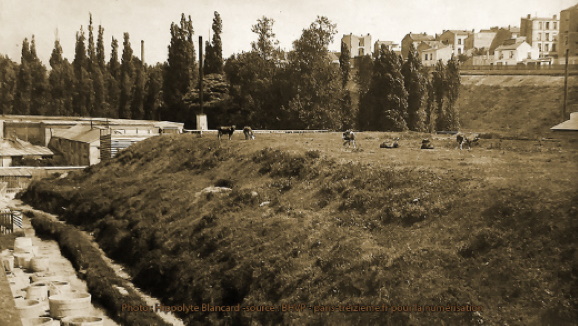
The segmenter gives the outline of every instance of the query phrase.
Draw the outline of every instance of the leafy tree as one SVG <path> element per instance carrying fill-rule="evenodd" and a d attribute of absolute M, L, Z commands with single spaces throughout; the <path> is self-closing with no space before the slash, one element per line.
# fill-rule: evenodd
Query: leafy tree
<path fill-rule="evenodd" d="M 122 119 L 131 119 L 131 105 L 133 80 L 134 74 L 133 61 L 133 51 L 131 47 L 130 38 L 129 33 L 124 33 L 123 50 L 120 68 L 120 94 L 118 112 L 118 117 Z"/>
<path fill-rule="evenodd" d="M 423 74 L 423 68 L 418 54 L 412 44 L 409 51 L 407 60 L 402 65 L 401 71 L 404 78 L 404 84 L 408 94 L 408 118 L 407 122 L 409 130 L 420 131 L 424 130 L 425 113 L 423 107 L 425 101 L 426 89 L 426 82 L 427 78 Z"/>
<path fill-rule="evenodd" d="M 144 91 L 145 83 L 145 70 L 143 64 L 137 57 L 133 58 L 135 76 L 131 94 L 131 119 L 144 119 Z"/>
<path fill-rule="evenodd" d="M 181 16 L 180 25 L 172 23 L 170 28 L 171 36 L 171 42 L 168 48 L 168 58 L 163 81 L 163 91 L 164 103 L 161 114 L 162 119 L 183 122 L 192 120 L 188 106 L 183 100 L 184 95 L 194 86 L 197 79 L 197 71 L 195 61 L 195 51 L 193 41 L 194 31 L 190 15 L 187 20 L 183 13 Z"/>
<path fill-rule="evenodd" d="M 212 27 L 213 33 L 212 39 L 212 43 L 210 44 L 207 43 L 206 49 L 205 62 L 203 69 L 205 74 L 210 74 L 214 73 L 221 74 L 223 71 L 222 44 L 221 38 L 222 28 L 222 21 L 219 13 L 215 11 L 214 16 Z"/>
<path fill-rule="evenodd" d="M 350 51 L 345 42 L 341 42 L 341 51 L 339 59 L 340 66 L 342 77 L 342 83 L 344 88 L 350 79 L 351 67 L 350 60 L 351 54 L 350 56 Z"/>
<path fill-rule="evenodd" d="M 284 109 L 288 115 L 287 123 L 294 128 L 338 129 L 342 129 L 343 113 L 340 101 L 344 96 L 339 69 L 331 65 L 330 59 L 328 55 L 328 46 L 333 40 L 336 33 L 336 26 L 327 17 L 319 16 L 308 28 L 303 30 L 301 37 L 293 43 L 294 50 L 290 58 L 289 71 L 294 95 Z"/>
<path fill-rule="evenodd" d="M 373 69 L 373 60 L 370 55 L 365 55 L 360 57 L 355 58 L 355 65 L 357 68 L 357 72 L 355 75 L 355 80 L 359 87 L 360 94 L 365 94 L 369 89 L 371 81 Z"/>
<path fill-rule="evenodd" d="M 368 92 L 361 97 L 361 106 L 365 109 L 361 112 L 359 124 L 362 128 L 368 130 L 395 131 L 402 131 L 407 129 L 407 98 L 408 94 L 405 88 L 402 74 L 401 73 L 400 60 L 396 54 L 383 46 L 373 65 L 373 70 L 372 77 Z"/>
<path fill-rule="evenodd" d="M 273 31 L 274 19 L 264 16 L 256 21 L 258 23 L 252 26 L 251 31 L 258 35 L 258 40 L 252 43 L 252 51 L 256 52 L 264 59 L 272 59 L 275 49 L 279 42 L 275 39 L 276 35 Z"/>
<path fill-rule="evenodd" d="M 145 93 L 146 91 L 145 99 L 143 107 L 144 113 L 144 119 L 151 120 L 158 119 L 158 112 L 162 104 L 162 85 L 163 69 L 162 65 L 158 64 L 149 70 L 148 77 L 145 87 Z"/>
<path fill-rule="evenodd" d="M 427 96 L 425 112 L 425 130 L 433 133 L 433 127 L 432 122 L 434 121 L 435 107 L 436 103 L 435 90 L 432 80 L 426 78 L 426 82 Z"/>
<path fill-rule="evenodd" d="M 14 96 L 16 88 L 17 78 L 19 70 L 18 64 L 14 62 L 6 56 L 0 55 L 0 114 L 8 114 L 12 113 L 13 109 L 14 101 Z"/>

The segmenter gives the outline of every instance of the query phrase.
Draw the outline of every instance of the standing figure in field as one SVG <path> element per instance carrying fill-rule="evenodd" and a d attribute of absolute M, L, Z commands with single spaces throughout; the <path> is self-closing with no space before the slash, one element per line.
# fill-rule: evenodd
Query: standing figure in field
<path fill-rule="evenodd" d="M 476 134 L 470 135 L 466 135 L 459 133 L 458 133 L 456 137 L 457 142 L 460 150 L 462 150 L 463 144 L 465 144 L 468 146 L 468 150 L 472 149 L 471 148 L 472 143 L 475 143 L 479 140 L 479 136 Z"/>
<path fill-rule="evenodd" d="M 253 140 L 255 139 L 253 130 L 252 129 L 250 126 L 245 126 L 243 129 L 243 133 L 245 137 L 245 140 Z"/>
<path fill-rule="evenodd" d="M 235 125 L 231 125 L 233 126 L 221 126 L 217 129 L 218 131 L 218 139 L 221 140 L 222 135 L 227 134 L 228 136 L 228 138 L 230 141 L 235 130 Z"/>
<path fill-rule="evenodd" d="M 355 135 L 353 131 L 352 130 L 348 130 L 344 132 L 343 131 L 342 138 L 344 141 L 343 146 L 347 145 L 349 148 L 352 144 L 353 148 L 356 148 Z"/>

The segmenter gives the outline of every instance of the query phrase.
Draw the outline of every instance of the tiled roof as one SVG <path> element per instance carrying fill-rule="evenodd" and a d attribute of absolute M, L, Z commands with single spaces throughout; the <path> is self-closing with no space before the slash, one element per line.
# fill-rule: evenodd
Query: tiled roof
<path fill-rule="evenodd" d="M 526 41 L 519 41 L 512 44 L 505 44 L 498 46 L 495 50 L 495 51 L 504 50 L 514 50 L 516 49 Z"/>
<path fill-rule="evenodd" d="M 408 36 L 415 41 L 419 41 L 434 40 L 435 38 L 433 36 L 421 33 L 419 34 L 415 34 L 409 33 Z"/>

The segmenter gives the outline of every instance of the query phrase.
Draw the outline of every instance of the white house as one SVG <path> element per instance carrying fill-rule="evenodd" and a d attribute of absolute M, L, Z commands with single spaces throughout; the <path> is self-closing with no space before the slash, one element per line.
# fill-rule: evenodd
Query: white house
<path fill-rule="evenodd" d="M 530 60 L 535 60 L 539 58 L 539 51 L 535 49 L 524 40 L 517 40 L 516 42 L 504 44 L 497 47 L 494 52 L 494 64 L 499 65 L 514 65 Z"/>

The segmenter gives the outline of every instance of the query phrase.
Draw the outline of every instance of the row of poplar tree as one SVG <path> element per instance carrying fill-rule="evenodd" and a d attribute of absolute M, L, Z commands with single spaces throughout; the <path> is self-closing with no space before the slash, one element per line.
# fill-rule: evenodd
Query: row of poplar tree
<path fill-rule="evenodd" d="M 133 54 L 129 34 L 124 32 L 121 50 L 118 39 L 112 37 L 111 50 L 108 62 L 105 61 L 104 37 L 104 28 L 100 25 L 95 33 L 91 15 L 88 27 L 88 38 L 82 26 L 76 35 L 75 54 L 72 62 L 63 57 L 60 41 L 56 40 L 49 62 L 51 70 L 47 69 L 37 56 L 34 36 L 29 40 L 24 38 L 20 65 L 5 56 L 0 56 L 0 114 L 102 117 L 129 119 L 156 119 L 184 121 L 184 108 L 182 96 L 196 85 L 198 70 L 195 66 L 195 49 L 193 45 L 193 27 L 191 19 L 183 14 L 179 23 L 173 23 L 170 28 L 171 42 L 168 48 L 168 62 L 152 66 L 147 65 Z M 207 42 L 205 60 L 205 74 L 222 72 L 223 63 L 220 37 L 222 20 L 216 11 L 213 20 L 213 35 L 212 42 Z"/>
<path fill-rule="evenodd" d="M 220 74 L 227 85 L 226 95 L 206 108 L 210 126 L 221 124 L 251 125 L 255 128 L 286 129 L 341 129 L 352 128 L 364 130 L 449 130 L 458 128 L 458 115 L 455 103 L 459 94 L 459 68 L 456 61 L 451 60 L 445 65 L 440 62 L 433 72 L 423 68 L 418 55 L 411 50 L 408 60 L 404 61 L 396 54 L 384 48 L 374 57 L 355 58 L 355 70 L 347 47 L 343 44 L 338 66 L 329 57 L 328 47 L 337 32 L 336 27 L 327 17 L 319 16 L 293 44 L 292 52 L 280 52 L 273 28 L 274 20 L 266 17 L 259 19 L 252 29 L 256 36 L 251 51 L 231 56 L 225 63 L 222 57 L 222 22 L 219 14 L 215 12 L 212 26 L 213 34 L 211 41 L 206 41 L 203 68 L 204 74 Z M 82 27 L 76 36 L 75 55 L 72 63 L 62 56 L 62 45 L 56 39 L 50 59 L 50 71 L 37 57 L 34 38 L 23 40 L 21 62 L 17 64 L 6 57 L 0 55 L 0 113 L 6 114 L 107 117 L 111 118 L 168 120 L 188 123 L 190 128 L 199 104 L 187 100 L 188 94 L 198 88 L 199 75 L 193 38 L 194 32 L 191 18 L 182 14 L 180 22 L 170 25 L 171 40 L 166 62 L 150 66 L 133 54 L 129 34 L 124 33 L 121 53 L 118 40 L 112 37 L 109 61 L 105 62 L 104 29 L 101 25 L 95 34 L 91 15 L 88 27 L 88 39 Z"/>

